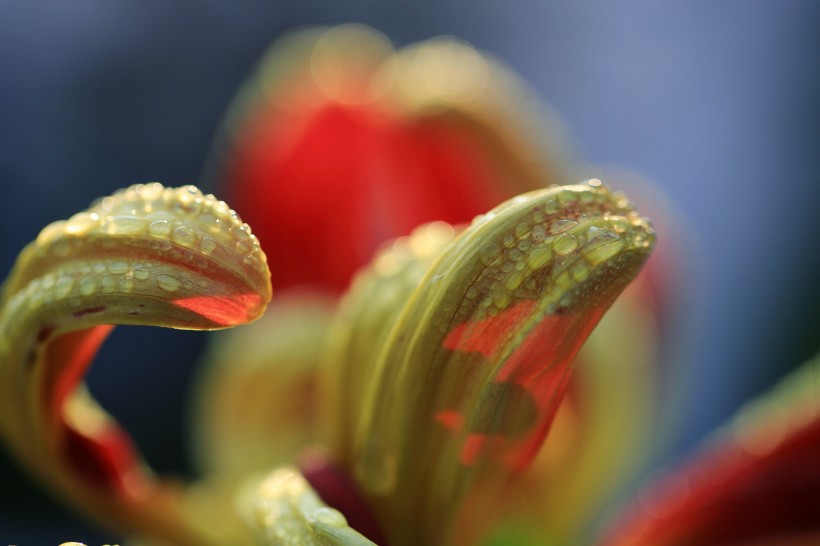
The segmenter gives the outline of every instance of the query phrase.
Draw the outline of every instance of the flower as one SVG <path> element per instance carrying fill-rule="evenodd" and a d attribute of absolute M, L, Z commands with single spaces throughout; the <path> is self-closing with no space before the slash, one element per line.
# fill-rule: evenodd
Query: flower
<path fill-rule="evenodd" d="M 555 166 L 525 160 L 539 146 L 512 137 L 521 126 L 490 108 L 501 95 L 476 93 L 476 74 L 503 88 L 510 78 L 466 45 L 436 42 L 390 54 L 381 36 L 356 26 L 293 37 L 283 53 L 277 49 L 234 112 L 226 170 L 260 240 L 227 204 L 190 186 L 174 189 L 156 183 L 135 185 L 96 202 L 88 210 L 47 227 L 21 254 L 3 287 L 0 303 L 0 438 L 49 487 L 103 524 L 153 544 L 521 544 L 580 540 L 595 489 L 614 490 L 612 475 L 633 470 L 644 442 L 637 433 L 645 417 L 655 360 L 649 347 L 656 336 L 657 277 L 633 284 L 580 355 L 581 345 L 644 263 L 654 243 L 654 231 L 627 198 L 596 180 L 514 193 L 545 185 Z M 656 485 L 641 488 L 639 507 L 607 528 L 601 540 L 608 546 L 809 542 L 817 540 L 817 467 L 820 373 L 815 362 L 718 436 L 720 443 L 688 469 L 664 472 Z M 141 460 L 126 434 L 81 385 L 86 368 L 113 324 L 146 324 L 189 329 L 220 329 L 255 321 L 218 341 L 202 387 L 199 444 L 207 476 L 185 485 L 154 475 Z M 337 302 L 335 295 L 376 246 L 381 248 Z M 271 255 L 275 288 L 288 290 L 261 316 L 272 295 L 267 254 Z M 385 178 L 405 180 L 401 192 L 374 182 Z M 411 159 L 434 158 L 405 178 Z M 410 85 L 419 72 L 427 90 Z M 500 183 L 523 174 L 520 186 Z M 772 498 L 789 509 L 770 510 Z M 361 210 L 375 189 L 385 190 Z M 644 378 L 637 389 L 626 378 Z M 570 385 L 576 359 L 580 373 Z"/>
<path fill-rule="evenodd" d="M 551 423 L 568 380 L 573 359 L 586 337 L 647 256 L 655 235 L 646 220 L 638 216 L 627 199 L 593 180 L 586 184 L 554 187 L 519 196 L 486 213 L 456 236 L 455 229 L 439 221 L 419 229 L 378 256 L 347 297 L 340 320 L 352 328 L 335 354 L 358 350 L 356 358 L 338 358 L 326 373 L 332 406 L 326 418 L 335 434 L 326 443 L 336 465 L 353 480 L 391 544 L 432 543 L 473 532 L 477 516 L 489 517 L 498 492 L 532 460 Z M 236 494 L 241 507 L 237 520 L 215 523 L 207 516 L 231 495 L 200 485 L 183 491 L 152 476 L 134 454 L 125 435 L 78 384 L 90 358 L 111 327 L 106 324 L 149 324 L 188 329 L 218 329 L 257 318 L 270 297 L 266 259 L 250 229 L 224 203 L 189 186 L 172 190 L 155 183 L 121 190 L 66 221 L 52 223 L 21 255 L 5 286 L 0 342 L 5 410 L 0 415 L 0 430 L 14 453 L 50 486 L 105 522 L 170 544 L 251 543 L 245 521 L 260 540 L 333 540 L 340 544 L 370 543 L 348 526 L 342 514 L 323 505 L 295 470 L 283 469 Z M 351 323 L 348 312 L 359 307 L 360 319 Z M 394 293 L 373 289 L 392 285 Z"/>
<path fill-rule="evenodd" d="M 369 261 L 381 243 L 431 221 L 466 222 L 512 196 L 563 181 L 567 168 L 561 158 L 556 120 L 540 123 L 548 115 L 516 77 L 500 63 L 451 38 L 435 39 L 394 52 L 386 36 L 360 24 L 330 28 L 316 28 L 294 32 L 276 42 L 231 108 L 212 171 L 227 182 L 224 188 L 231 204 L 253 227 L 273 263 L 280 264 L 271 272 L 274 288 L 306 284 L 340 292 L 347 287 L 354 272 Z"/>

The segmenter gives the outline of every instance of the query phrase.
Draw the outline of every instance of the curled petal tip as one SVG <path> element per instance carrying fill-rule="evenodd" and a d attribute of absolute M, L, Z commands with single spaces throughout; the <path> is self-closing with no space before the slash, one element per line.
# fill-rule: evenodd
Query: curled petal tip
<path fill-rule="evenodd" d="M 43 305 L 55 309 L 72 309 L 72 318 L 102 314 L 113 314 L 107 320 L 112 323 L 164 325 L 177 328 L 206 329 L 228 327 L 259 318 L 271 296 L 269 273 L 266 258 L 251 230 L 226 203 L 191 186 L 168 189 L 157 183 L 135 185 L 99 200 L 87 210 L 76 214 L 67 220 L 52 223 L 24 250 L 6 286 L 6 298 L 19 293 L 33 307 Z"/>
<path fill-rule="evenodd" d="M 134 185 L 95 202 L 90 208 L 46 227 L 22 252 L 3 287 L 0 317 L 0 433 L 16 454 L 45 483 L 72 500 L 80 508 L 121 530 L 144 532 L 174 544 L 199 544 L 206 542 L 183 517 L 179 490 L 162 485 L 141 463 L 126 434 L 85 392 L 80 383 L 91 360 L 113 324 L 149 325 L 185 329 L 213 329 L 233 326 L 259 318 L 271 297 L 270 276 L 264 253 L 250 230 L 227 204 L 191 186 L 167 188 L 158 183 Z"/>
<path fill-rule="evenodd" d="M 629 281 L 648 255 L 654 243 L 655 235 L 649 222 L 638 214 L 626 197 L 601 185 L 580 184 L 572 186 L 555 187 L 518 196 L 475 220 L 461 245 L 466 248 L 459 266 L 463 281 L 475 277 L 465 292 L 467 299 L 482 293 L 479 315 L 489 315 L 509 308 L 518 303 L 538 300 L 548 314 L 577 311 L 596 304 L 614 289 L 620 290 Z"/>
<path fill-rule="evenodd" d="M 424 274 L 386 336 L 364 400 L 354 448 L 354 472 L 397 543 L 426 542 L 455 531 L 461 506 L 482 522 L 488 512 L 466 498 L 497 498 L 487 491 L 497 490 L 527 467 L 543 441 L 569 379 L 572 363 L 583 342 L 623 288 L 633 279 L 654 245 L 654 231 L 626 197 L 593 180 L 583 184 L 553 187 L 515 197 L 474 220 L 457 238 L 443 248 Z M 421 487 L 425 492 L 423 499 L 416 493 Z M 469 494 L 478 487 L 480 495 Z"/>

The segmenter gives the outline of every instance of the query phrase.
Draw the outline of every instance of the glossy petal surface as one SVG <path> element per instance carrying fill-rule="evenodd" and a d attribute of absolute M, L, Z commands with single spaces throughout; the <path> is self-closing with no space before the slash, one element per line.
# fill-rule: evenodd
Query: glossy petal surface
<path fill-rule="evenodd" d="M 354 473 L 393 544 L 446 544 L 456 535 L 466 544 L 491 512 L 503 485 L 526 468 L 541 444 L 564 391 L 574 357 L 583 341 L 623 287 L 630 281 L 649 252 L 654 238 L 650 226 L 631 209 L 628 200 L 593 181 L 591 185 L 558 187 L 518 197 L 479 218 L 443 251 L 411 294 L 385 341 L 363 404 L 354 445 Z"/>

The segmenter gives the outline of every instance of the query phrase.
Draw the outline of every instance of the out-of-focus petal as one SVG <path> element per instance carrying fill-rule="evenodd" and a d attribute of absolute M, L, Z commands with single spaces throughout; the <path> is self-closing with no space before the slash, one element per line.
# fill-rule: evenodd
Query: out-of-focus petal
<path fill-rule="evenodd" d="M 312 489 L 308 483 L 295 468 L 283 467 L 248 485 L 240 494 L 238 504 L 242 515 L 254 532 L 257 545 L 266 546 L 315 545 L 320 546 L 376 546 L 373 542 L 352 529 L 343 515 L 338 511 L 326 505 Z"/>
<path fill-rule="evenodd" d="M 187 329 L 218 329 L 252 321 L 262 313 L 271 295 L 266 258 L 249 229 L 226 204 L 190 186 L 172 190 L 155 183 L 130 187 L 100 201 L 66 221 L 55 222 L 42 231 L 36 241 L 25 247 L 4 285 L 0 321 L 0 433 L 12 452 L 44 483 L 101 523 L 128 532 L 151 534 L 164 544 L 207 544 L 215 535 L 201 531 L 186 517 L 181 487 L 157 479 L 138 457 L 127 434 L 95 403 L 80 384 L 88 365 L 113 324 L 151 325 Z M 225 526 L 212 526 L 217 536 Z M 221 522 L 230 528 L 230 517 Z"/>
<path fill-rule="evenodd" d="M 479 218 L 448 246 L 423 277 L 388 334 L 366 394 L 355 436 L 353 473 L 392 544 L 447 544 L 457 536 L 459 543 L 469 544 L 491 519 L 507 483 L 526 469 L 544 438 L 565 389 L 572 361 L 584 340 L 618 294 L 634 276 L 651 248 L 654 235 L 647 223 L 635 213 L 627 199 L 593 181 L 588 185 L 557 187 L 517 197 Z"/>
<path fill-rule="evenodd" d="M 754 545 L 820 544 L 820 400 L 820 356 L 786 379 L 769 395 L 745 409 L 705 447 L 704 451 L 682 469 L 662 471 L 655 481 L 642 488 L 639 502 L 621 523 L 610 531 L 602 543 L 613 546 Z"/>
<path fill-rule="evenodd" d="M 322 376 L 324 386 L 322 390 L 323 440 L 340 464 L 348 466 L 353 464 L 353 439 L 362 411 L 367 389 L 387 339 L 405 304 L 430 266 L 453 240 L 456 230 L 445 222 L 435 222 L 418 227 L 410 236 L 394 239 L 375 257 L 371 265 L 359 274 L 342 300 L 333 322 L 327 354 Z"/>
<path fill-rule="evenodd" d="M 293 461 L 302 448 L 316 439 L 316 406 L 318 369 L 325 352 L 327 333 L 335 303 L 326 296 L 302 291 L 278 295 L 261 319 L 243 328 L 221 332 L 211 341 L 209 353 L 195 391 L 193 414 L 195 455 L 204 473 L 245 477 L 249 472 L 266 470 Z"/>
<path fill-rule="evenodd" d="M 274 287 L 307 284 L 338 291 L 346 287 L 356 269 L 369 261 L 377 248 L 387 239 L 408 234 L 417 226 L 428 221 L 464 222 L 511 196 L 559 181 L 555 137 L 547 143 L 542 131 L 544 112 L 513 74 L 465 44 L 449 40 L 431 41 L 395 54 L 385 36 L 359 24 L 304 31 L 287 36 L 274 45 L 230 112 L 216 170 L 238 211 L 253 225 L 265 250 L 278 267 L 272 272 Z"/>

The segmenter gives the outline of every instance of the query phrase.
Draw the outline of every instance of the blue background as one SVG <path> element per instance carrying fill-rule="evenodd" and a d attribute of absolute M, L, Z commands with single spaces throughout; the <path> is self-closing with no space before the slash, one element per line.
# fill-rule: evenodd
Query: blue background
<path fill-rule="evenodd" d="M 570 127 L 582 156 L 594 164 L 627 166 L 657 184 L 682 213 L 694 235 L 681 258 L 696 296 L 687 296 L 692 327 L 678 342 L 686 345 L 684 401 L 691 403 L 676 433 L 675 451 L 687 448 L 788 369 L 816 352 L 820 339 L 818 211 L 820 161 L 819 52 L 820 4 L 812 0 L 657 1 L 527 0 L 446 0 L 314 2 L 216 1 L 13 0 L 0 3 L 0 182 L 4 212 L 0 217 L 0 270 L 8 271 L 17 252 L 52 220 L 68 217 L 100 196 L 133 183 L 156 180 L 172 185 L 197 182 L 224 111 L 241 82 L 271 40 L 294 25 L 360 21 L 382 30 L 399 46 L 441 34 L 453 34 L 503 58 L 551 104 Z M 150 462 L 160 471 L 188 475 L 183 394 L 206 335 L 131 328 L 115 331 L 92 374 L 91 386 L 103 404 L 133 432 Z M 0 466 L 0 543 L 49 544 L 75 539 L 94 545 L 113 539 L 76 521 L 23 478 L 4 454 Z"/>

